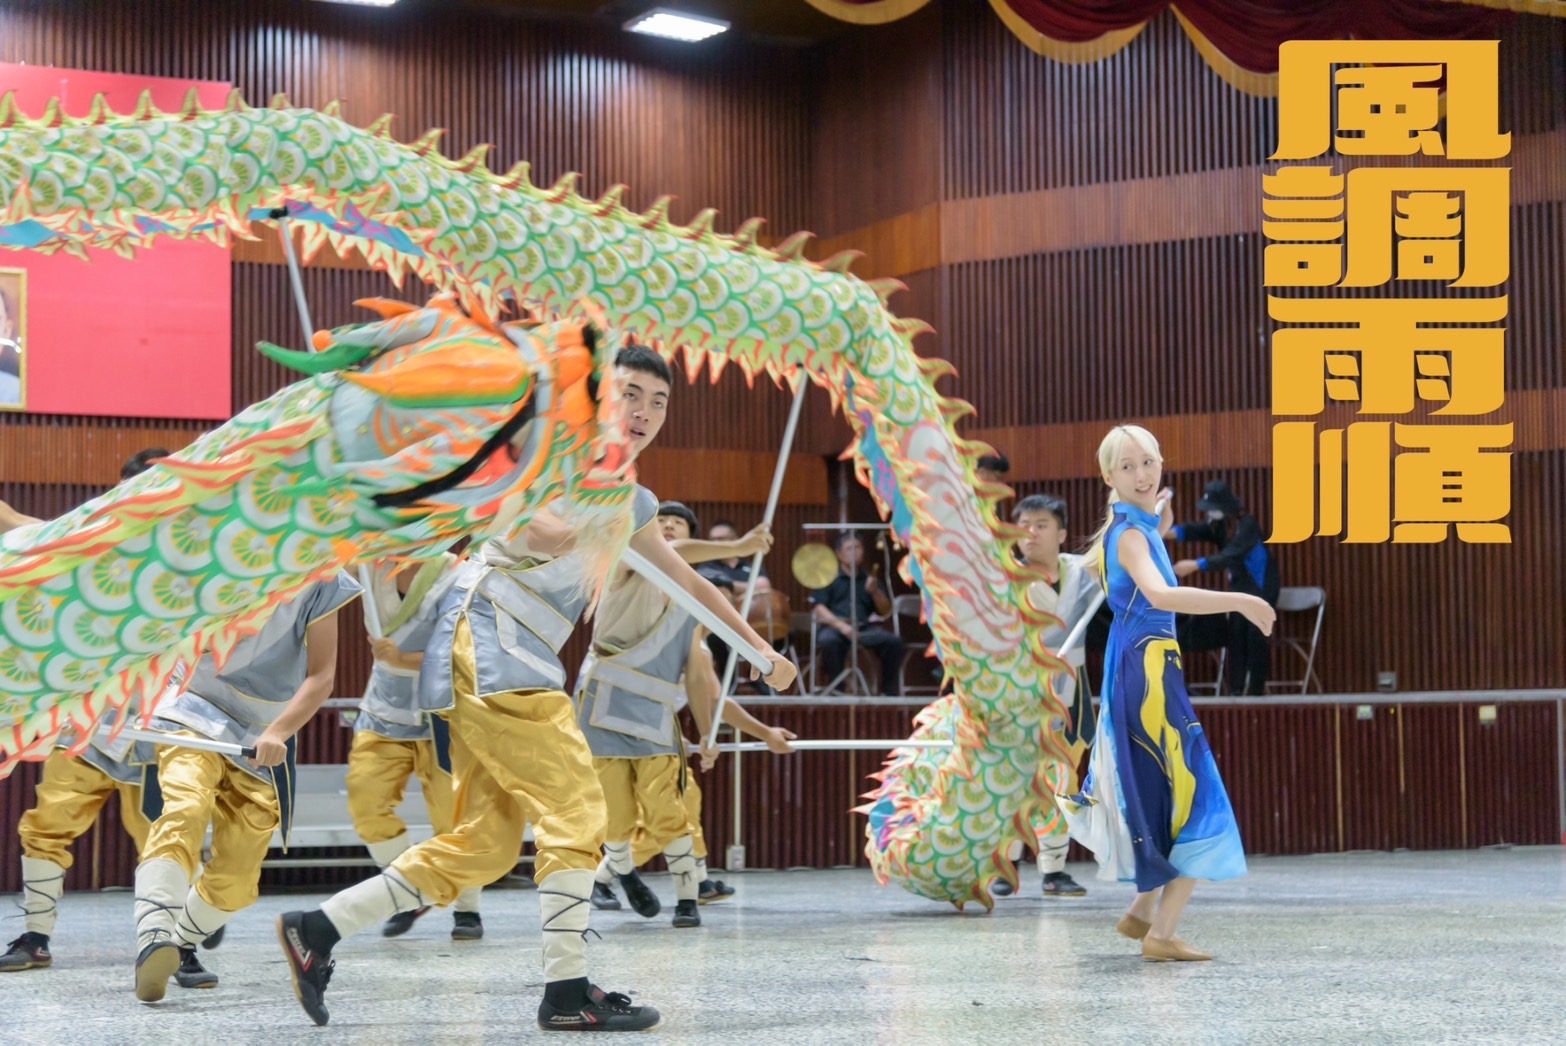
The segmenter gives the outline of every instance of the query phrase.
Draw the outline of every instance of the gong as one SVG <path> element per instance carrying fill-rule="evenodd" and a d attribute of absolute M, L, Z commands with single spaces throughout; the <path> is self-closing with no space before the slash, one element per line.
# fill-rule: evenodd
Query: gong
<path fill-rule="evenodd" d="M 814 590 L 824 588 L 831 584 L 839 572 L 839 565 L 836 555 L 828 545 L 820 543 L 809 543 L 800 547 L 792 557 L 791 568 L 795 578 L 805 588 Z"/>

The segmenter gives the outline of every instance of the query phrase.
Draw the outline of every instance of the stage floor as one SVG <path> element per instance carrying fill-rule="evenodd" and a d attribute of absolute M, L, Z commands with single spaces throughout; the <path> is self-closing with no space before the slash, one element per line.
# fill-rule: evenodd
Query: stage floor
<path fill-rule="evenodd" d="M 1092 865 L 1069 868 L 1090 890 L 1086 899 L 1045 901 L 1034 869 L 1026 869 L 1021 895 L 963 913 L 876 884 L 864 870 L 724 874 L 739 893 L 728 902 L 705 906 L 701 929 L 672 929 L 672 886 L 666 876 L 649 877 L 667 908 L 653 921 L 625 912 L 595 912 L 590 957 L 596 983 L 659 1007 L 664 1023 L 636 1041 L 682 1043 L 950 1043 L 1559 1042 L 1566 971 L 1566 849 L 1536 847 L 1482 851 L 1255 858 L 1245 880 L 1199 888 L 1180 932 L 1218 957 L 1209 964 L 1149 964 L 1111 928 L 1130 897 L 1129 887 L 1092 881 Z M 485 894 L 485 940 L 458 944 L 449 939 L 450 916 L 436 909 L 405 936 L 388 942 L 373 931 L 338 946 L 328 1028 L 315 1028 L 295 1002 L 272 928 L 276 912 L 314 904 L 317 894 L 272 895 L 235 919 L 221 948 L 201 954 L 223 983 L 212 991 L 171 990 L 162 1004 L 140 1005 L 132 994 L 133 947 L 130 893 L 70 894 L 63 902 L 51 969 L 0 976 L 0 1008 L 6 1040 L 45 1043 L 481 1043 L 545 1037 L 533 1024 L 540 983 L 536 894 L 496 889 Z"/>

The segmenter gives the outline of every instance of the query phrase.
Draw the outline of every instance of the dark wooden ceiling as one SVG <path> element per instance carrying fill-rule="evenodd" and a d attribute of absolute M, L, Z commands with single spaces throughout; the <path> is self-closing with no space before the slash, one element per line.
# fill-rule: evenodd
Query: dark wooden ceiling
<path fill-rule="evenodd" d="M 732 33 L 752 41 L 807 47 L 822 43 L 856 27 L 832 18 L 818 11 L 803 0 L 462 0 L 465 6 L 492 11 L 501 11 L 521 17 L 599 25 L 617 30 L 628 20 L 651 8 L 662 7 L 721 19 L 731 23 Z"/>

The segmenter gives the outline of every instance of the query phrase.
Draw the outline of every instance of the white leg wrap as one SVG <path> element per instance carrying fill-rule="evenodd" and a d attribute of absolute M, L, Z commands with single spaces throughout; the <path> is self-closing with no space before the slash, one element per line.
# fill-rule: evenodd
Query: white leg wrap
<path fill-rule="evenodd" d="M 594 875 L 591 871 L 573 869 L 554 873 L 538 884 L 541 920 L 544 975 L 546 983 L 587 977 L 586 935 L 589 931 L 590 895 Z"/>
<path fill-rule="evenodd" d="M 339 892 L 322 904 L 321 908 L 341 937 L 346 938 L 383 921 L 398 913 L 426 906 L 430 903 L 416 888 L 394 869 L 386 869 L 380 874 Z"/>
<path fill-rule="evenodd" d="M 706 859 L 699 857 L 696 861 L 697 868 L 696 873 L 698 884 L 707 881 L 710 877 Z"/>
<path fill-rule="evenodd" d="M 24 920 L 24 931 L 50 936 L 53 932 L 57 914 L 57 905 L 63 893 L 65 869 L 53 862 L 23 856 L 21 860 L 22 868 L 22 908 Z"/>
<path fill-rule="evenodd" d="M 600 862 L 594 877 L 596 882 L 606 885 L 612 885 L 615 880 L 615 874 L 610 864 L 607 854 Z"/>
<path fill-rule="evenodd" d="M 605 858 L 612 872 L 616 875 L 627 875 L 634 871 L 635 866 L 632 860 L 631 843 L 627 842 L 606 842 L 604 846 Z"/>
<path fill-rule="evenodd" d="M 454 911 L 476 913 L 480 912 L 480 900 L 482 892 L 482 887 L 471 887 L 461 891 L 453 905 Z"/>
<path fill-rule="evenodd" d="M 702 879 L 698 874 L 697 862 L 694 856 L 694 841 L 692 836 L 687 834 L 671 842 L 663 853 L 674 881 L 677 900 L 697 900 Z"/>
<path fill-rule="evenodd" d="M 384 869 L 412 845 L 409 835 L 405 832 L 393 839 L 372 843 L 367 843 L 366 847 L 371 857 L 379 867 Z"/>
<path fill-rule="evenodd" d="M 213 906 L 200 896 L 193 884 L 186 895 L 184 908 L 176 914 L 174 932 L 177 943 L 183 948 L 194 948 L 220 929 L 237 913 L 224 911 Z"/>
<path fill-rule="evenodd" d="M 1038 866 L 1042 875 L 1064 871 L 1069 845 L 1069 835 L 1058 838 L 1048 838 L 1039 840 Z"/>
<path fill-rule="evenodd" d="M 136 870 L 134 883 L 135 905 L 134 905 L 138 951 L 155 942 L 171 940 L 174 934 L 176 916 L 182 909 L 189 887 L 189 877 L 182 866 L 173 860 L 155 859 L 139 864 Z"/>

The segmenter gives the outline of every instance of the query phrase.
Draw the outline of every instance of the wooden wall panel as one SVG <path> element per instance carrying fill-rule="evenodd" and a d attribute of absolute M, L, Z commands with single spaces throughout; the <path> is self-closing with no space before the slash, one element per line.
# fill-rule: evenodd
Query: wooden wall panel
<path fill-rule="evenodd" d="M 945 76 L 938 57 L 944 46 L 944 19 L 952 4 L 932 4 L 914 15 L 871 32 L 850 33 L 818 52 L 813 68 L 812 114 L 815 205 L 811 219 L 820 235 L 831 237 L 934 204 L 942 198 L 942 153 L 945 140 L 942 94 Z"/>

